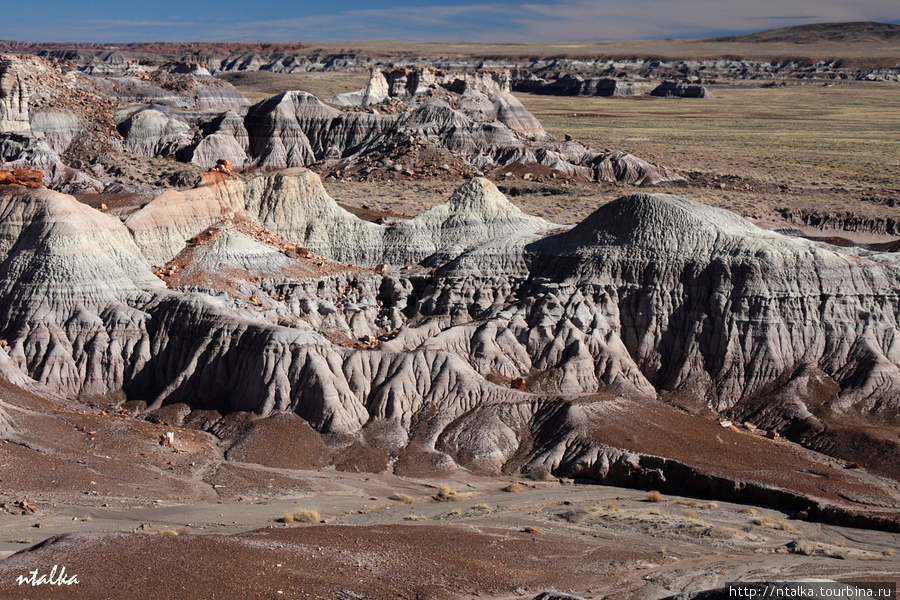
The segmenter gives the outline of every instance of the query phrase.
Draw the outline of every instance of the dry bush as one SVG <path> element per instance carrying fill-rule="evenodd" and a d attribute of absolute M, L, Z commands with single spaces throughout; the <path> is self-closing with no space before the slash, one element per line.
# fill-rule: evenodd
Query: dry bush
<path fill-rule="evenodd" d="M 739 512 L 742 514 L 756 515 L 757 514 L 757 510 L 752 508 L 746 507 L 742 508 Z"/>
<path fill-rule="evenodd" d="M 775 521 L 773 525 L 772 525 L 774 529 L 780 530 L 792 533 L 796 533 L 797 529 L 791 523 L 784 519 L 780 519 Z"/>
<path fill-rule="evenodd" d="M 694 520 L 698 519 L 698 513 L 694 510 L 689 508 L 684 510 L 683 515 L 687 518 Z"/>
<path fill-rule="evenodd" d="M 415 502 L 415 499 L 413 497 L 403 493 L 395 493 L 389 496 L 389 500 L 400 502 L 406 504 L 410 504 Z"/>
<path fill-rule="evenodd" d="M 662 494 L 658 491 L 653 490 L 649 493 L 647 498 L 647 502 L 658 503 L 662 502 Z"/>
<path fill-rule="evenodd" d="M 620 506 L 616 500 L 610 500 L 607 504 L 607 509 L 611 511 L 619 511 L 621 510 Z"/>
<path fill-rule="evenodd" d="M 408 521 L 414 521 L 418 522 L 427 520 L 427 517 L 418 515 L 409 515 L 403 518 Z"/>
<path fill-rule="evenodd" d="M 311 524 L 313 523 L 317 523 L 321 520 L 318 511 L 307 509 L 299 509 L 292 514 L 295 522 Z"/>
<path fill-rule="evenodd" d="M 711 502 L 709 503 L 708 503 L 701 508 L 711 510 L 716 509 L 720 506 L 715 502 Z"/>
<path fill-rule="evenodd" d="M 657 508 L 653 508 L 648 511 L 650 515 L 661 515 L 661 511 Z"/>
<path fill-rule="evenodd" d="M 888 548 L 883 551 L 883 555 L 888 557 L 892 557 L 896 554 L 894 548 Z"/>
<path fill-rule="evenodd" d="M 491 506 L 485 503 L 481 503 L 476 505 L 472 508 L 479 510 L 490 511 L 492 510 Z"/>
<path fill-rule="evenodd" d="M 463 496 L 455 490 L 446 486 L 442 486 L 438 494 L 434 496 L 434 500 L 441 502 L 452 502 L 459 501 L 463 500 Z"/>
<path fill-rule="evenodd" d="M 796 527 L 788 521 L 784 519 L 776 519 L 769 515 L 761 515 L 752 520 L 755 525 L 767 527 L 778 530 L 794 533 L 798 531 Z"/>
<path fill-rule="evenodd" d="M 286 514 L 276 519 L 278 522 L 289 523 L 304 523 L 308 524 L 317 523 L 320 521 L 320 516 L 318 512 L 314 510 L 304 509 L 299 509 L 292 513 Z"/>
<path fill-rule="evenodd" d="M 168 530 L 164 530 L 160 532 L 160 535 L 165 536 L 177 536 L 180 534 L 175 530 L 170 530 L 172 529 Z"/>
<path fill-rule="evenodd" d="M 507 492 L 516 493 L 524 491 L 525 488 L 518 482 L 514 482 L 502 488 L 502 491 Z"/>
<path fill-rule="evenodd" d="M 536 465 L 529 470 L 528 477 L 534 481 L 552 481 L 556 479 L 552 474 L 550 468 L 545 465 Z"/>

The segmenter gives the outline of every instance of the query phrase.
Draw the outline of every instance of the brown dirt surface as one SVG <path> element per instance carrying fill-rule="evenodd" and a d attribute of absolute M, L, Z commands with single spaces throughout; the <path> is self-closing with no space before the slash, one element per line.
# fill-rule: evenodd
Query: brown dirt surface
<path fill-rule="evenodd" d="M 861 479 L 860 473 L 845 470 L 845 463 L 805 449 L 785 440 L 774 441 L 766 438 L 764 431 L 751 432 L 742 427 L 734 429 L 722 427 L 717 420 L 689 415 L 661 402 L 625 402 L 615 399 L 615 409 L 606 411 L 601 408 L 589 426 L 590 436 L 610 445 L 629 449 L 640 453 L 671 458 L 707 473 L 734 481 L 753 482 L 819 499 L 831 504 L 846 506 L 850 510 L 865 510 L 874 506 L 888 506 L 895 503 L 878 482 L 878 476 L 869 475 Z M 893 508 L 884 511 L 884 515 L 900 522 L 900 510 Z"/>
<path fill-rule="evenodd" d="M 287 469 L 310 469 L 327 465 L 328 454 L 320 436 L 309 424 L 294 413 L 281 413 L 266 418 L 253 421 L 246 426 L 246 430 L 237 435 L 237 439 L 226 453 L 226 458 L 233 461 L 254 463 L 263 466 Z"/>

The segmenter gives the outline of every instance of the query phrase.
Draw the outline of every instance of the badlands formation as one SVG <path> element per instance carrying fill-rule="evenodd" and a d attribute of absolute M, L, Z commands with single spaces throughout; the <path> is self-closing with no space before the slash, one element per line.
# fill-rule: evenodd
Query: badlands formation
<path fill-rule="evenodd" d="M 322 100 L 303 92 L 286 92 L 251 106 L 233 87 L 177 66 L 110 76 L 35 57 L 11 57 L 0 63 L 0 168 L 42 170 L 48 187 L 26 186 L 25 171 L 1 176 L 0 233 L 0 458 L 30 468 L 2 475 L 3 506 L 20 534 L 23 520 L 41 509 L 56 538 L 0 562 L 0 597 L 16 597 L 12 578 L 35 560 L 76 564 L 88 581 L 70 597 L 96 597 L 115 582 L 132 598 L 159 597 L 154 588 L 114 579 L 104 561 L 133 566 L 142 555 L 183 557 L 182 578 L 196 595 L 218 580 L 225 597 L 278 597 L 271 581 L 345 598 L 390 597 L 413 590 L 428 597 L 533 595 L 550 587 L 590 595 L 661 598 L 711 589 L 753 574 L 738 567 L 751 560 L 763 577 L 840 576 L 839 558 L 867 579 L 897 575 L 891 547 L 900 528 L 900 465 L 896 427 L 900 419 L 900 261 L 895 253 L 842 248 L 761 229 L 733 213 L 667 193 L 630 189 L 574 226 L 556 224 L 518 209 L 484 173 L 509 165 L 540 165 L 558 177 L 646 185 L 679 180 L 678 174 L 629 155 L 554 140 L 514 96 L 503 72 L 454 75 L 423 69 L 375 71 L 366 89 Z M 53 507 L 92 506 L 102 518 L 152 520 L 151 512 L 112 514 L 109 504 L 184 506 L 185 517 L 209 525 L 240 514 L 234 506 L 287 502 L 324 489 L 336 499 L 326 527 L 264 529 L 239 536 L 147 536 L 66 529 L 54 518 Z M 446 202 L 410 218 L 365 220 L 339 206 L 315 172 L 373 161 L 389 170 L 430 152 L 467 177 Z M 641 492 L 565 485 L 575 481 L 764 506 L 790 514 L 802 526 L 760 515 L 756 534 L 709 502 L 711 525 L 669 499 L 639 518 Z M 407 501 L 388 486 L 424 493 L 422 481 L 464 481 L 469 494 L 433 490 L 435 499 L 464 501 L 453 514 L 426 500 L 417 515 L 396 512 Z M 526 475 L 530 505 L 493 497 L 488 483 Z M 549 572 L 534 557 L 603 554 L 589 571 L 573 563 Z M 88 192 L 139 199 L 114 210 L 93 207 L 68 194 Z M 155 160 L 166 156 L 199 166 L 147 182 Z M 268 573 L 287 551 L 292 561 L 311 561 L 303 577 Z M 685 556 L 704 557 L 704 543 L 717 548 L 713 557 L 682 562 L 648 538 L 660 535 Z M 836 538 L 855 540 L 847 526 L 872 529 L 866 548 L 835 545 Z M 469 527 L 393 522 L 460 518 Z M 493 508 L 478 497 L 506 507 L 506 517 L 487 518 Z M 116 155 L 144 157 L 145 163 L 117 163 Z M 464 558 L 496 545 L 491 559 Z M 229 574 L 248 565 L 246 582 Z M 632 551 L 615 539 L 639 539 Z"/>

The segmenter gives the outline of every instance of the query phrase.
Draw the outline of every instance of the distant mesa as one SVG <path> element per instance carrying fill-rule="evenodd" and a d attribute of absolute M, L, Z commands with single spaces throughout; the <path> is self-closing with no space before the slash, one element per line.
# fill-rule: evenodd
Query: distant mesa
<path fill-rule="evenodd" d="M 705 86 L 697 84 L 689 84 L 681 82 L 669 81 L 665 81 L 651 91 L 649 95 L 658 97 L 673 98 L 711 98 L 712 94 Z"/>
<path fill-rule="evenodd" d="M 761 31 L 743 35 L 714 38 L 714 41 L 745 42 L 784 42 L 800 44 L 808 44 L 822 41 L 848 43 L 894 41 L 900 38 L 900 25 L 896 24 L 876 22 L 843 22 L 833 23 L 809 24 Z"/>

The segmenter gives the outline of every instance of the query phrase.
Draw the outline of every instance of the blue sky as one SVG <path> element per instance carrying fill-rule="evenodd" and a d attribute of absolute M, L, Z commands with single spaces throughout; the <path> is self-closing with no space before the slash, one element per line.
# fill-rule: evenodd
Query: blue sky
<path fill-rule="evenodd" d="M 470 0 L 391 0 L 373 3 L 360 0 L 291 1 L 285 0 L 143 0 L 46 0 L 37 2 L 19 2 L 5 10 L 0 23 L 0 39 L 30 41 L 126 42 L 131 41 L 289 41 L 394 40 L 522 43 L 564 41 L 706 37 L 808 23 L 838 21 L 869 21 L 900 22 L 900 0 L 555 0 L 524 2 L 497 0 L 481 3 Z"/>

